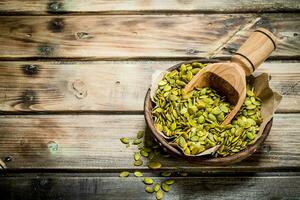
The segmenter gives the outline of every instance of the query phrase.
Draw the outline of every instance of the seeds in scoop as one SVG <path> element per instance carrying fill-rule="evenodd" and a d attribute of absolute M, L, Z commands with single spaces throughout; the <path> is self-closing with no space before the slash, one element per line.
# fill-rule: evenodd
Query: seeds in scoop
<path fill-rule="evenodd" d="M 139 139 L 135 139 L 132 144 L 136 145 L 141 144 L 142 141 Z"/>
<path fill-rule="evenodd" d="M 173 179 L 167 179 L 169 180 L 165 181 L 166 184 L 171 185 L 175 183 L 175 180 Z"/>
<path fill-rule="evenodd" d="M 161 188 L 162 186 L 162 188 L 165 192 L 169 192 L 170 188 L 169 185 L 164 182 L 163 181 Z"/>
<path fill-rule="evenodd" d="M 124 144 L 129 144 L 129 139 L 125 137 L 123 138 L 121 138 L 120 141 Z"/>
<path fill-rule="evenodd" d="M 119 176 L 120 177 L 128 177 L 130 173 L 128 171 L 124 171 L 120 173 Z"/>
<path fill-rule="evenodd" d="M 161 163 L 160 163 L 156 161 L 151 161 L 150 163 L 149 161 L 148 167 L 151 169 L 157 169 L 161 168 Z"/>
<path fill-rule="evenodd" d="M 139 139 L 143 138 L 144 134 L 144 131 L 138 131 L 137 134 L 137 139 Z"/>
<path fill-rule="evenodd" d="M 170 172 L 163 172 L 162 171 L 161 176 L 167 177 L 171 176 L 172 173 Z"/>
<path fill-rule="evenodd" d="M 149 193 L 153 193 L 154 192 L 152 187 L 148 186 L 146 186 L 145 189 L 146 192 Z"/>
<path fill-rule="evenodd" d="M 135 152 L 134 155 L 134 160 L 136 161 L 140 160 L 141 157 L 139 153 L 137 152 Z"/>
<path fill-rule="evenodd" d="M 134 173 L 135 177 L 142 177 L 144 175 L 139 171 L 135 171 Z"/>
<path fill-rule="evenodd" d="M 141 166 L 143 164 L 142 160 L 138 160 L 134 162 L 134 166 Z"/>
<path fill-rule="evenodd" d="M 156 192 L 156 198 L 157 200 L 161 200 L 163 198 L 164 194 L 162 190 L 158 190 L 160 191 Z"/>
<path fill-rule="evenodd" d="M 148 185 L 154 184 L 153 183 L 153 179 L 149 178 L 144 178 L 143 182 Z"/>
<path fill-rule="evenodd" d="M 154 187 L 153 185 L 153 190 L 156 192 L 160 190 L 161 187 L 159 183 L 155 183 Z"/>

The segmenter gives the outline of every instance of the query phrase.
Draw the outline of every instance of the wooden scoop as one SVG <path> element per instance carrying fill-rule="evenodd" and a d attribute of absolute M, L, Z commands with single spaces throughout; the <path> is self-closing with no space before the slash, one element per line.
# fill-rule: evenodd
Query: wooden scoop
<path fill-rule="evenodd" d="M 222 124 L 225 125 L 229 124 L 236 114 L 240 109 L 246 97 L 246 76 L 250 75 L 262 62 L 266 60 L 269 56 L 276 48 L 276 37 L 269 31 L 263 28 L 259 28 L 251 34 L 247 40 L 240 48 L 231 59 L 231 62 L 227 63 L 220 63 L 210 64 L 203 69 L 198 72 L 193 78 L 185 87 L 185 92 L 190 92 L 193 88 L 210 87 L 214 89 L 223 95 L 227 97 L 228 101 L 235 107 L 231 111 L 226 117 Z"/>

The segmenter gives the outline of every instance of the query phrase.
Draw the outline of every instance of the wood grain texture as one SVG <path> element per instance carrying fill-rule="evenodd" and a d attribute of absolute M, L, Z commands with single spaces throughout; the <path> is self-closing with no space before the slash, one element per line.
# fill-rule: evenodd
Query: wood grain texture
<path fill-rule="evenodd" d="M 87 111 L 92 112 L 97 111 L 130 111 L 141 112 L 143 109 L 143 105 L 146 92 L 150 85 L 152 73 L 156 70 L 165 70 L 179 62 L 173 61 L 114 61 L 92 62 L 8 62 L 2 61 L 0 64 L 0 111 L 7 112 L 29 112 L 33 111 L 48 112 L 62 112 Z M 298 62 L 266 62 L 258 69 L 258 73 L 263 72 L 271 73 L 272 79 L 270 83 L 270 87 L 284 96 L 277 112 L 300 112 L 299 103 L 300 87 L 299 83 L 300 77 L 300 67 Z M 31 70 L 26 68 L 31 65 L 37 66 Z"/>
<path fill-rule="evenodd" d="M 2 176 L 0 179 L 0 194 L 3 200 L 10 199 L 20 199 L 24 200 L 39 199 L 68 199 L 77 200 L 81 199 L 124 200 L 141 200 L 139 199 L 151 200 L 155 199 L 154 194 L 147 194 L 144 190 L 144 185 L 141 178 L 136 178 L 132 177 L 126 178 L 117 178 L 118 174 L 110 174 L 109 178 L 101 175 L 81 174 L 41 174 L 22 174 L 20 175 L 14 175 Z M 269 200 L 272 199 L 297 199 L 300 195 L 300 175 L 295 176 L 263 176 L 259 177 L 243 176 L 231 177 L 233 176 L 211 176 L 182 178 L 178 177 L 175 178 L 175 184 L 171 186 L 170 192 L 166 193 L 164 199 L 168 200 L 197 199 L 218 199 L 223 200 L 242 199 L 246 200 L 251 199 Z M 166 179 L 157 177 L 155 180 L 160 182 Z"/>
<path fill-rule="evenodd" d="M 147 162 L 145 161 L 142 167 L 133 167 L 133 154 L 138 148 L 132 144 L 130 148 L 128 148 L 118 140 L 123 137 L 135 138 L 137 131 L 145 129 L 145 123 L 143 115 L 7 115 L 2 115 L 0 118 L 0 158 L 6 160 L 7 155 L 11 157 L 11 162 L 6 162 L 7 170 L 28 170 L 32 169 L 41 170 L 49 169 L 90 170 L 102 172 L 109 171 L 117 171 L 125 169 L 131 170 L 147 170 Z M 192 164 L 180 159 L 162 157 L 160 161 L 163 165 L 162 169 L 167 170 L 206 171 L 281 171 L 300 170 L 300 151 L 299 146 L 300 136 L 299 132 L 300 128 L 299 120 L 300 114 L 276 114 L 270 134 L 262 148 L 256 153 L 242 162 L 229 166 L 202 166 L 198 164 Z"/>
<path fill-rule="evenodd" d="M 59 0 L 60 3 L 57 9 L 52 9 L 56 7 L 49 6 L 49 0 L 41 0 L 37 1 L 27 0 L 19 1 L 21 0 L 2 0 L 0 3 L 0 11 L 6 13 L 12 12 L 15 13 L 38 13 L 36 14 L 45 13 L 48 11 L 65 12 L 117 12 L 148 11 L 152 12 L 167 11 L 173 11 L 212 12 L 253 12 L 284 11 L 296 11 L 300 9 L 298 4 L 292 0 L 273 0 L 269 1 L 263 0 L 258 0 L 254 1 L 248 0 L 218 0 L 212 1 L 208 0 L 186 1 L 166 0 L 162 1 L 156 0 L 138 1 L 140 0 L 116 0 L 112 1 L 102 0 L 91 0 L 87 1 L 77 0 Z"/>
<path fill-rule="evenodd" d="M 251 31 L 258 27 L 264 27 L 278 32 L 279 42 L 278 49 L 272 54 L 270 58 L 300 58 L 300 14 L 278 14 L 207 14 L 185 15 L 121 15 L 99 16 L 92 15 L 76 16 L 0 16 L 0 59 L 33 58 L 39 57 L 48 58 L 108 59 L 149 58 L 155 59 L 162 58 L 173 58 L 226 57 L 230 56 L 248 36 Z"/>

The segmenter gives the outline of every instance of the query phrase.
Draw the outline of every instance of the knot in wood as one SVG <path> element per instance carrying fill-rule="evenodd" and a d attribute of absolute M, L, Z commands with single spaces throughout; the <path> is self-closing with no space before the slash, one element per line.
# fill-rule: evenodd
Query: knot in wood
<path fill-rule="evenodd" d="M 11 162 L 13 158 L 11 158 L 13 157 L 9 155 L 5 157 L 4 160 L 6 162 Z"/>
<path fill-rule="evenodd" d="M 64 19 L 62 18 L 54 18 L 56 19 L 52 19 L 48 24 L 48 29 L 53 32 L 56 33 L 65 31 L 64 30 Z"/>
<path fill-rule="evenodd" d="M 45 56 L 49 56 L 53 54 L 54 48 L 54 47 L 47 44 L 44 44 L 40 46 L 39 45 L 38 50 L 40 55 Z"/>
<path fill-rule="evenodd" d="M 28 64 L 30 65 L 24 65 L 23 68 L 23 72 L 28 75 L 34 75 L 38 73 L 39 67 L 38 65 Z"/>
<path fill-rule="evenodd" d="M 50 2 L 48 5 L 48 11 L 51 12 L 56 12 L 62 10 L 63 7 L 63 3 L 59 2 Z"/>
<path fill-rule="evenodd" d="M 78 99 L 82 99 L 86 97 L 87 95 L 87 89 L 86 85 L 83 81 L 79 80 L 75 80 L 72 84 L 72 88 L 75 93 L 75 95 Z"/>
<path fill-rule="evenodd" d="M 200 53 L 200 51 L 195 49 L 188 49 L 187 52 L 188 55 L 194 55 Z"/>
<path fill-rule="evenodd" d="M 49 141 L 47 144 L 48 150 L 49 148 L 50 153 L 55 153 L 58 149 L 58 144 L 54 141 Z"/>

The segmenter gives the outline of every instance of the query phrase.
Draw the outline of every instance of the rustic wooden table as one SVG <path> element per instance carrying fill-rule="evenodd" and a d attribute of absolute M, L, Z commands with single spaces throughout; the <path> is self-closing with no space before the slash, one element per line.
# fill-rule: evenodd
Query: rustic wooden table
<path fill-rule="evenodd" d="M 2 170 L 0 174 L 0 199 L 154 199 L 153 195 L 146 195 L 141 179 L 132 177 L 124 179 L 117 178 L 120 170 L 141 170 L 146 175 L 163 179 L 155 172 L 150 171 L 146 166 L 132 167 L 132 157 L 135 147 L 127 148 L 118 140 L 123 136 L 134 137 L 137 131 L 145 129 L 143 114 L 143 100 L 150 83 L 151 74 L 157 69 L 165 69 L 180 61 L 203 58 L 228 59 L 255 27 L 265 27 L 277 33 L 280 43 L 276 52 L 259 68 L 258 72 L 266 72 L 272 75 L 271 87 L 283 95 L 283 99 L 275 115 L 272 130 L 267 140 L 260 150 L 251 157 L 237 164 L 230 166 L 204 166 L 192 164 L 173 158 L 162 158 L 163 170 L 189 172 L 189 177 L 175 177 L 176 183 L 165 199 L 300 199 L 300 84 L 300 0 L 215 0 L 164 0 L 118 0 L 113 1 L 103 0 L 66 0 L 62 1 L 0 0 L 0 154 Z"/>

